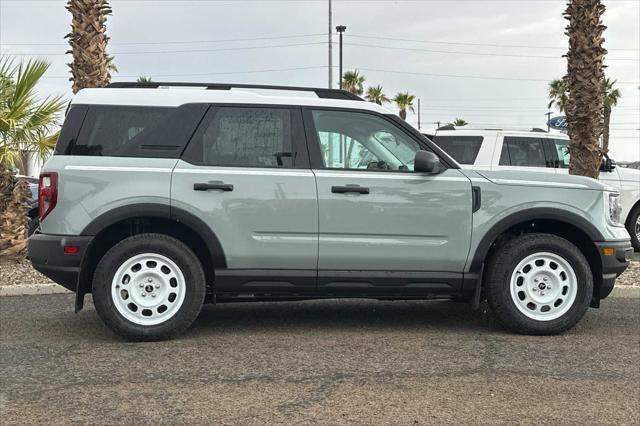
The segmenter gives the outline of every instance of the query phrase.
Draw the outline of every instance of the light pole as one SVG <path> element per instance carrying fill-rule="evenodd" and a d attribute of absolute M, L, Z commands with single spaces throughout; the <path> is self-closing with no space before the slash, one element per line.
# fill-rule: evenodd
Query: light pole
<path fill-rule="evenodd" d="M 551 116 L 552 112 L 548 112 L 544 114 L 547 116 L 547 129 L 548 127 L 547 133 L 550 133 L 550 124 Z"/>
<path fill-rule="evenodd" d="M 343 79 L 342 75 L 343 71 L 343 34 L 347 28 L 347 27 L 343 25 L 338 25 L 340 26 L 335 27 L 339 34 L 339 78 L 340 84 L 339 86 L 341 90 L 343 87 Z"/>
<path fill-rule="evenodd" d="M 333 33 L 332 18 L 332 1 L 328 0 L 328 85 L 329 89 L 333 89 L 333 63 L 332 42 L 333 44 L 332 37 Z"/>

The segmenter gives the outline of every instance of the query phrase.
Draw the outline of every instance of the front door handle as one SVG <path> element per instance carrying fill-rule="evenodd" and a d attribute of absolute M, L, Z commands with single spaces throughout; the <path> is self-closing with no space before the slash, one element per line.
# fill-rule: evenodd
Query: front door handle
<path fill-rule="evenodd" d="M 343 193 L 350 193 L 369 194 L 371 190 L 367 187 L 363 187 L 356 185 L 347 185 L 345 186 L 332 186 L 331 190 L 333 194 L 334 193 L 342 194 Z"/>
<path fill-rule="evenodd" d="M 229 191 L 233 191 L 234 187 L 232 184 L 218 183 L 212 183 L 206 182 L 208 183 L 194 183 L 193 188 L 196 191 L 220 190 L 227 192 Z"/>

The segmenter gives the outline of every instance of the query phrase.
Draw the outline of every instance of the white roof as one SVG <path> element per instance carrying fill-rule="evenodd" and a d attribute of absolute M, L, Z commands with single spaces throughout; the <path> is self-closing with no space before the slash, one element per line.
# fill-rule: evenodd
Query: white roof
<path fill-rule="evenodd" d="M 198 87 L 171 87 L 169 88 L 94 88 L 80 90 L 72 100 L 72 104 L 130 105 L 134 106 L 178 106 L 188 103 L 227 103 L 250 104 L 262 104 L 312 106 L 320 106 L 340 108 L 351 108 L 372 111 L 384 114 L 392 114 L 388 109 L 371 102 L 319 98 L 312 92 L 276 90 L 271 91 L 275 93 L 283 93 L 283 95 L 265 95 L 261 93 L 271 90 L 239 88 L 228 90 L 208 90 Z"/>

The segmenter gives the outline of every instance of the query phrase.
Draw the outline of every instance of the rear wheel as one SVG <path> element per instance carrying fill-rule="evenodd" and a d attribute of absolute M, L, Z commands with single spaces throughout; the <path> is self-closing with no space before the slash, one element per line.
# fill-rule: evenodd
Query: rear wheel
<path fill-rule="evenodd" d="M 631 237 L 631 241 L 633 246 L 636 251 L 640 251 L 640 206 L 636 206 L 631 212 L 627 221 L 627 225 L 626 227 Z"/>
<path fill-rule="evenodd" d="M 515 238 L 498 248 L 488 263 L 485 284 L 488 303 L 496 315 L 507 327 L 516 332 L 526 334 L 558 334 L 573 327 L 584 315 L 590 303 L 593 291 L 593 281 L 589 265 L 583 254 L 570 242 L 554 235 L 544 234 L 527 234 Z"/>
<path fill-rule="evenodd" d="M 178 240 L 161 234 L 140 234 L 128 238 L 118 243 L 107 252 L 99 263 L 94 274 L 93 289 L 93 297 L 97 312 L 103 320 L 113 331 L 129 340 L 162 340 L 176 336 L 188 328 L 200 312 L 205 294 L 205 280 L 203 270 L 195 254 L 185 245 Z"/>

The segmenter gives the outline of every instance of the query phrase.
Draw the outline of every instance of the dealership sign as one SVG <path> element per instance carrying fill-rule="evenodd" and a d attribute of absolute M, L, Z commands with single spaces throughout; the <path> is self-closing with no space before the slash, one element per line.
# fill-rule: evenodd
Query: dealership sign
<path fill-rule="evenodd" d="M 551 128 L 557 130 L 567 130 L 567 124 L 568 124 L 565 116 L 560 116 L 550 119 L 547 124 Z"/>

